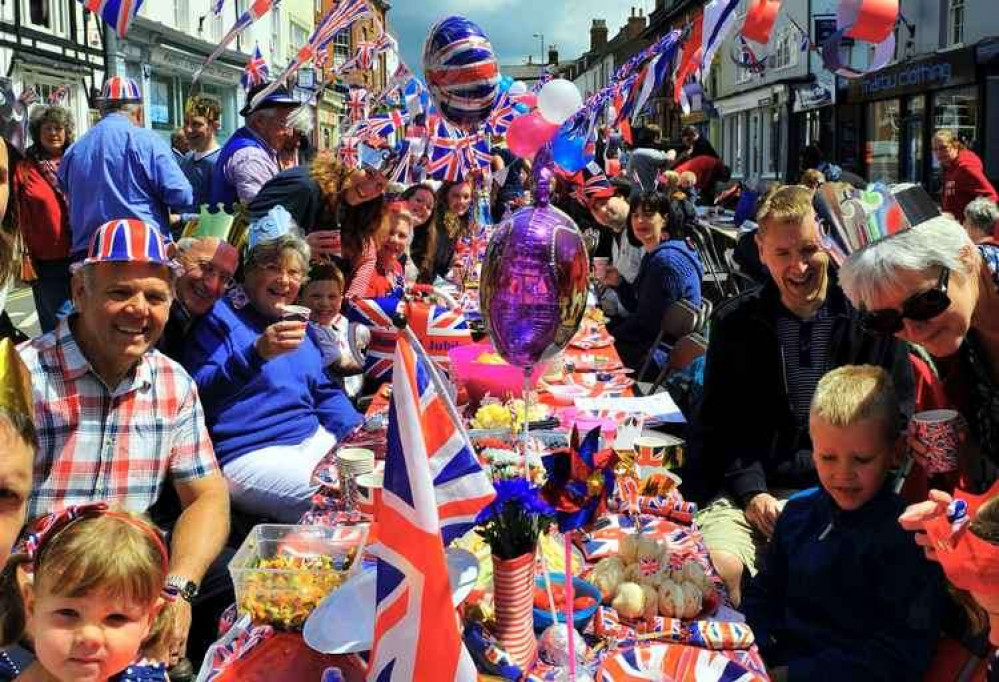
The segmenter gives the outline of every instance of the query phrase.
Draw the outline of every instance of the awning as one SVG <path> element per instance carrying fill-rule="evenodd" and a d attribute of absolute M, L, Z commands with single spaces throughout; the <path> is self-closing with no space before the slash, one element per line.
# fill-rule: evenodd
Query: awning
<path fill-rule="evenodd" d="M 23 66 L 41 68 L 62 75 L 68 72 L 80 75 L 90 75 L 94 69 L 101 69 L 96 65 L 89 67 L 74 59 L 60 59 L 38 55 L 21 51 L 14 51 L 13 62 L 25 65 Z"/>

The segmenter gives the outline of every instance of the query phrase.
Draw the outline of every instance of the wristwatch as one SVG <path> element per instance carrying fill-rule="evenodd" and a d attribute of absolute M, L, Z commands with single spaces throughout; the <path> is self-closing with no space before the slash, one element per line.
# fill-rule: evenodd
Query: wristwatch
<path fill-rule="evenodd" d="M 194 599 L 198 594 L 199 588 L 198 584 L 182 576 L 174 575 L 168 575 L 165 582 L 167 591 L 173 593 L 182 598 L 189 603 L 192 603 Z"/>

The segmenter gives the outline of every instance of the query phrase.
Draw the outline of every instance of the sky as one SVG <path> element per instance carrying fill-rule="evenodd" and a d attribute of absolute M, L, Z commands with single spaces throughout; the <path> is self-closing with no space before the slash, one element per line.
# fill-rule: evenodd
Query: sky
<path fill-rule="evenodd" d="M 422 76 L 422 47 L 430 27 L 438 20 L 452 14 L 460 14 L 476 22 L 489 38 L 501 64 L 523 64 L 530 54 L 536 63 L 541 55 L 541 39 L 532 34 L 543 33 L 546 61 L 548 45 L 556 43 L 561 60 L 575 59 L 588 50 L 591 20 L 602 17 L 608 24 L 608 40 L 615 36 L 630 14 L 632 7 L 643 8 L 646 15 L 654 8 L 654 0 L 392 0 L 388 20 L 390 30 L 398 37 L 403 57 L 412 70 Z"/>

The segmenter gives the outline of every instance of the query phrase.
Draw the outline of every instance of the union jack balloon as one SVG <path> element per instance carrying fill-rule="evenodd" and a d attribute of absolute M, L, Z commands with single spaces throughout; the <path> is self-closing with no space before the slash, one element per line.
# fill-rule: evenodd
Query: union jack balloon
<path fill-rule="evenodd" d="M 433 26 L 424 45 L 423 62 L 426 81 L 429 92 L 440 113 L 452 124 L 470 132 L 487 120 L 499 93 L 500 72 L 492 46 L 479 26 L 463 16 L 449 16 Z"/>

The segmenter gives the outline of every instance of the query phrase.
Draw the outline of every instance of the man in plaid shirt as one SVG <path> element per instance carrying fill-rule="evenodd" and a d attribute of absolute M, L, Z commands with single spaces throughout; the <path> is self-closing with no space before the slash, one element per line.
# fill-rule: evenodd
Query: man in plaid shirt
<path fill-rule="evenodd" d="M 180 594 L 169 608 L 174 609 L 174 626 L 166 635 L 162 650 L 151 653 L 173 664 L 183 656 L 191 623 L 191 604 L 202 578 L 223 547 L 228 534 L 229 504 L 227 486 L 218 468 L 194 382 L 180 365 L 154 350 L 170 311 L 175 274 L 158 231 L 138 219 L 122 219 L 103 224 L 90 241 L 88 256 L 74 275 L 71 293 L 77 313 L 60 321 L 54 331 L 24 344 L 18 349 L 33 379 L 33 395 L 39 446 L 35 460 L 33 489 L 28 504 L 28 520 L 74 504 L 102 501 L 144 513 L 156 502 L 169 479 L 183 508 L 172 533 L 170 571 L 166 584 Z"/>

